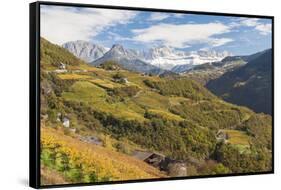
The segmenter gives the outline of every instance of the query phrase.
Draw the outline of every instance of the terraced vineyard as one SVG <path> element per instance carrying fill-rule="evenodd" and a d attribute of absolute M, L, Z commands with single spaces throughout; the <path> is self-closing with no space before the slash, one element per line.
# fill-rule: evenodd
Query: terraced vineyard
<path fill-rule="evenodd" d="M 41 161 L 43 165 L 62 172 L 66 179 L 73 182 L 92 182 L 122 180 L 147 179 L 165 177 L 165 175 L 153 167 L 131 157 L 94 145 L 90 145 L 86 143 L 80 142 L 74 137 L 64 135 L 62 131 L 55 130 L 43 127 L 41 130 L 41 147 L 42 145 Z"/>
<path fill-rule="evenodd" d="M 201 85 L 185 77 L 162 77 L 143 74 L 122 69 L 116 62 L 113 67 L 94 67 L 83 62 L 61 47 L 52 44 L 41 38 L 41 126 L 42 137 L 41 142 L 42 149 L 41 156 L 42 167 L 57 172 L 70 182 L 92 182 L 137 179 L 158 178 L 171 176 L 168 171 L 157 167 L 153 167 L 141 160 L 137 160 L 132 156 L 134 151 L 138 150 L 161 153 L 166 157 L 174 160 L 184 162 L 188 169 L 185 175 L 206 175 L 238 172 L 271 171 L 271 115 L 257 114 L 250 109 L 225 102 L 214 95 Z M 223 131 L 228 134 L 228 141 L 222 142 L 217 140 L 216 135 L 219 130 Z M 81 139 L 91 136 L 99 143 L 81 142 Z M 248 151 L 241 151 L 241 147 L 246 147 Z M 59 69 L 62 64 L 67 68 Z"/>

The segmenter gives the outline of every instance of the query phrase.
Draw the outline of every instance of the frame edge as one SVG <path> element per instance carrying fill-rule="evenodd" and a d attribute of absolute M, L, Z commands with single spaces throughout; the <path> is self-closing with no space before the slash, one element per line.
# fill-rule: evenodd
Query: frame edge
<path fill-rule="evenodd" d="M 40 142 L 39 132 L 38 117 L 38 101 L 37 103 L 38 95 L 38 87 L 37 89 L 38 81 L 38 54 L 39 56 L 38 47 L 38 33 L 39 21 L 38 17 L 39 9 L 39 2 L 34 2 L 29 4 L 29 52 L 30 50 L 29 57 L 29 115 L 29 186 L 35 188 L 40 188 L 40 152 L 38 146 Z"/>

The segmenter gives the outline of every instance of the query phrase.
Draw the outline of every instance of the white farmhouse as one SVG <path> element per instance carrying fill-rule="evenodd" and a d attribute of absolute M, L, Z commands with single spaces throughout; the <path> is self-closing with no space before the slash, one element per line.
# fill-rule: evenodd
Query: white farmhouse
<path fill-rule="evenodd" d="M 64 70 L 66 69 L 66 65 L 64 63 L 60 62 L 59 69 Z"/>
<path fill-rule="evenodd" d="M 64 117 L 63 120 L 63 126 L 67 128 L 71 127 L 70 126 L 70 120 L 68 118 Z"/>
<path fill-rule="evenodd" d="M 129 82 L 127 78 L 125 78 L 123 79 L 126 84 L 130 83 Z"/>

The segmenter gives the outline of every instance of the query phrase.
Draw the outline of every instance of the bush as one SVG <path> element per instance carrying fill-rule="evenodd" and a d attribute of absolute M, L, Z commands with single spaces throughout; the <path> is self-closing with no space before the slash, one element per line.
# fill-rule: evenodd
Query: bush
<path fill-rule="evenodd" d="M 48 119 L 52 122 L 57 122 L 57 111 L 53 109 L 48 109 L 47 113 L 48 115 Z"/>
<path fill-rule="evenodd" d="M 124 87 L 121 87 L 112 89 L 112 95 L 118 96 L 121 97 L 132 97 L 136 95 L 139 91 L 140 90 L 139 87 L 135 86 L 128 86 Z"/>
<path fill-rule="evenodd" d="M 198 171 L 200 174 L 201 175 L 210 175 L 225 174 L 230 173 L 230 170 L 222 164 L 211 160 L 209 160 L 204 163 L 204 164 L 199 167 Z"/>
<path fill-rule="evenodd" d="M 118 142 L 114 145 L 117 151 L 125 154 L 129 154 L 130 152 L 130 151 L 126 144 L 122 142 Z"/>
<path fill-rule="evenodd" d="M 119 70 L 121 68 L 119 64 L 117 62 L 113 61 L 106 61 L 100 65 L 100 67 L 106 70 Z"/>
<path fill-rule="evenodd" d="M 250 151 L 244 153 L 240 152 L 238 148 L 232 145 L 228 144 L 219 144 L 216 149 L 215 153 L 215 157 L 217 161 L 221 162 L 224 166 L 228 167 L 231 171 L 232 172 L 236 173 L 255 172 L 267 171 L 271 171 L 271 152 L 265 149 L 258 149 L 254 147 L 251 147 Z"/>
<path fill-rule="evenodd" d="M 126 83 L 126 77 L 121 73 L 119 72 L 117 73 L 111 77 L 115 80 L 113 81 L 124 84 Z"/>

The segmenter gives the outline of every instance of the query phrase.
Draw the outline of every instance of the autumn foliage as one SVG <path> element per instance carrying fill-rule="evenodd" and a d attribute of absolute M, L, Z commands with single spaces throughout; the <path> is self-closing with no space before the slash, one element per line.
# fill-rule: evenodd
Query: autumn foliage
<path fill-rule="evenodd" d="M 166 176 L 154 168 L 140 161 L 128 156 L 105 149 L 105 148 L 85 143 L 52 129 L 48 128 L 42 127 L 41 132 L 41 160 L 42 164 L 55 169 L 58 171 L 62 172 L 67 179 L 74 182 L 90 182 L 113 181 L 123 180 L 146 179 L 164 177 Z"/>

